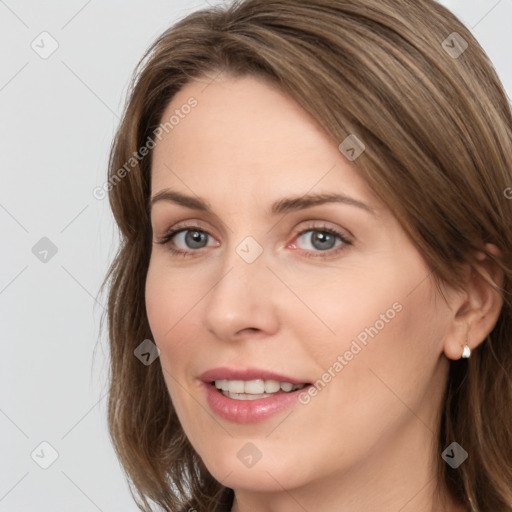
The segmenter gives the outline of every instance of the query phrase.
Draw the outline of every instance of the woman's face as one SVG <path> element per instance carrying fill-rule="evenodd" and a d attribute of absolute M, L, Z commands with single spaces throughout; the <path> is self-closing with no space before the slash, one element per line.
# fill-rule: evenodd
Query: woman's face
<path fill-rule="evenodd" d="M 173 99 L 163 116 L 163 123 L 175 115 L 174 124 L 153 149 L 151 197 L 161 196 L 152 206 L 151 217 L 154 243 L 163 239 L 171 229 L 178 231 L 166 244 L 153 243 L 146 287 L 147 312 L 169 393 L 187 437 L 215 478 L 228 487 L 262 492 L 296 488 L 314 482 L 328 482 L 330 477 L 363 475 L 366 480 L 387 466 L 391 475 L 399 468 L 410 476 L 426 467 L 434 441 L 438 408 L 443 394 L 448 365 L 442 354 L 451 313 L 447 305 L 437 297 L 430 270 L 390 211 L 374 196 L 354 164 L 341 151 L 312 118 L 289 97 L 259 79 L 227 78 L 187 84 Z M 335 193 L 350 199 L 322 201 Z M 193 96 L 197 101 L 195 108 L 183 108 Z M 290 384 L 307 386 L 290 392 Z"/>

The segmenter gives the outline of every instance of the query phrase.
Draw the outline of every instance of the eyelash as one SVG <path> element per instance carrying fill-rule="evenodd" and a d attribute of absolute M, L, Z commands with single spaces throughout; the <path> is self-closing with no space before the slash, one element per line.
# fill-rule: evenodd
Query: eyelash
<path fill-rule="evenodd" d="M 315 232 L 327 233 L 340 239 L 344 243 L 336 248 L 320 251 L 312 251 L 315 253 L 325 253 L 329 256 L 314 255 L 310 251 L 298 249 L 305 254 L 303 256 L 314 258 L 329 258 L 334 256 L 346 249 L 347 247 L 352 245 L 352 242 L 340 232 L 333 228 L 323 225 L 314 225 L 304 229 L 295 235 L 295 239 L 299 238 L 304 234 L 310 231 Z M 206 231 L 198 226 L 190 225 L 171 229 L 160 239 L 154 243 L 162 245 L 168 245 L 168 250 L 175 255 L 185 257 L 189 256 L 191 252 L 199 252 L 201 249 L 193 249 L 186 251 L 171 247 L 170 243 L 175 235 L 183 231 L 196 231 L 212 236 Z"/>

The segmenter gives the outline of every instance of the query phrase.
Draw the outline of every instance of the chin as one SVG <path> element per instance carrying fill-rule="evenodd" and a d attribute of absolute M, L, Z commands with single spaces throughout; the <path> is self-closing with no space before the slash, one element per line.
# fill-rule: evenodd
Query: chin
<path fill-rule="evenodd" d="M 290 472 L 278 467 L 271 465 L 263 465 L 260 460 L 257 467 L 249 468 L 235 468 L 221 465 L 211 469 L 210 471 L 213 477 L 223 485 L 232 489 L 258 492 L 258 493 L 283 491 L 283 485 L 288 488 L 295 487 L 298 483 L 290 481 Z"/>
<path fill-rule="evenodd" d="M 207 461 L 203 456 L 202 460 L 213 477 L 223 485 L 232 489 L 249 490 L 256 492 L 269 492 L 282 491 L 283 487 L 290 488 L 301 486 L 312 476 L 305 473 L 303 466 L 304 460 L 300 456 L 298 461 L 292 461 L 284 453 L 273 450 L 269 447 L 262 450 L 269 455 L 260 452 L 261 457 L 257 461 L 258 455 L 257 448 L 248 441 L 235 443 L 237 448 L 231 449 L 227 448 L 220 453 L 211 454 Z M 295 458 L 298 453 L 294 453 Z"/>

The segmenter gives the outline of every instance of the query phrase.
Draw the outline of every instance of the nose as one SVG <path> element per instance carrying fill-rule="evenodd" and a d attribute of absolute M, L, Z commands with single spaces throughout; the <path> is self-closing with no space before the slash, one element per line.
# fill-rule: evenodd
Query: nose
<path fill-rule="evenodd" d="M 249 334 L 254 335 L 271 335 L 277 331 L 279 327 L 280 316 L 279 311 L 280 295 L 283 291 L 279 289 L 279 282 L 267 266 L 268 261 L 264 252 L 252 262 L 241 257 L 242 252 L 238 253 L 233 248 L 224 258 L 221 272 L 211 290 L 207 295 L 203 310 L 205 327 L 211 333 L 220 340 L 236 340 Z"/>

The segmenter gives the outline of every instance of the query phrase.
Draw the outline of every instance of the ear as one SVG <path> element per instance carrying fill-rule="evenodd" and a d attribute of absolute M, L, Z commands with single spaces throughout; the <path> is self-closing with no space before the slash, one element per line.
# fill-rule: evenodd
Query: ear
<path fill-rule="evenodd" d="M 487 256 L 482 252 L 477 253 L 478 268 L 484 277 L 479 276 L 475 269 L 470 269 L 464 292 L 455 296 L 450 305 L 453 311 L 453 317 L 444 344 L 444 352 L 447 358 L 456 360 L 461 358 L 463 349 L 467 342 L 471 350 L 482 344 L 494 327 L 499 317 L 503 303 L 503 296 L 492 288 L 492 282 L 502 289 L 504 277 L 503 271 Z M 486 248 L 490 253 L 499 258 L 501 251 L 493 244 L 486 244 Z"/>

